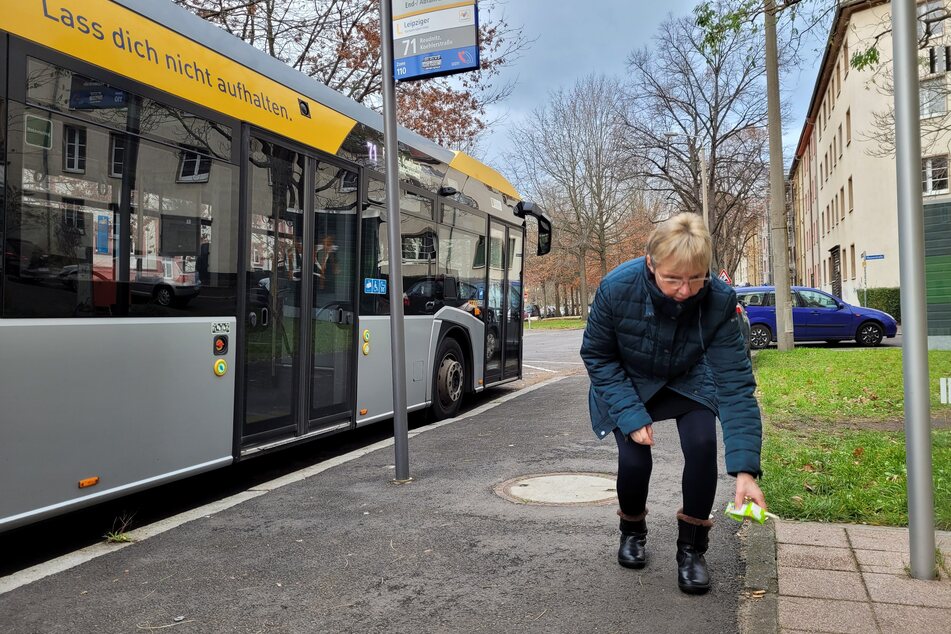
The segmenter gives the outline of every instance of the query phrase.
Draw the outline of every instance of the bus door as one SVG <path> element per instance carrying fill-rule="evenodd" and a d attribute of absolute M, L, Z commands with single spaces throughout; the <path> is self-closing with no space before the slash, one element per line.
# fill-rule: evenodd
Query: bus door
<path fill-rule="evenodd" d="M 355 400 L 355 339 L 357 315 L 355 284 L 358 265 L 357 254 L 359 179 L 358 172 L 320 160 L 317 164 L 314 200 L 313 271 L 312 317 L 309 356 L 310 384 L 309 388 L 308 431 L 319 429 L 326 423 L 336 424 L 345 416 L 349 417 Z"/>
<path fill-rule="evenodd" d="M 357 206 L 359 179 L 356 172 L 333 165 L 263 136 L 251 138 L 249 162 L 249 237 L 244 349 L 245 367 L 244 412 L 240 443 L 244 448 L 266 446 L 313 433 L 344 428 L 353 425 L 355 326 L 354 306 Z"/>
<path fill-rule="evenodd" d="M 521 234 L 519 230 L 509 228 L 498 222 L 490 221 L 487 260 L 488 265 L 485 303 L 486 311 L 485 383 L 489 384 L 497 381 L 518 377 L 521 359 L 521 250 Z"/>

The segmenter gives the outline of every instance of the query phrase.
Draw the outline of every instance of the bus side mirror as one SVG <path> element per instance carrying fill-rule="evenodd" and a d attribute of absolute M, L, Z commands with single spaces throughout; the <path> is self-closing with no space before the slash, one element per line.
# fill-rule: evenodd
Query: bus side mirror
<path fill-rule="evenodd" d="M 537 255 L 542 256 L 548 254 L 551 249 L 552 227 L 551 222 L 546 215 L 542 214 L 538 219 L 539 228 L 538 231 L 538 242 Z"/>
<path fill-rule="evenodd" d="M 538 240 L 537 255 L 542 256 L 550 252 L 551 248 L 552 228 L 551 220 L 544 212 L 540 206 L 528 201 L 520 201 L 516 206 L 514 212 L 517 217 L 524 219 L 526 215 L 534 216 L 538 221 Z"/>

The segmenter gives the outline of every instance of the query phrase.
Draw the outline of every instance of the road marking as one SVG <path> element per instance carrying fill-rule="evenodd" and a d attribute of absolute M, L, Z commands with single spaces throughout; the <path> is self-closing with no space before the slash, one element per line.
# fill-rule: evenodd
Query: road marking
<path fill-rule="evenodd" d="M 531 365 L 528 364 L 523 362 L 523 367 L 529 368 L 546 372 L 552 373 L 556 373 L 557 371 L 549 369 Z"/>
<path fill-rule="evenodd" d="M 523 360 L 523 364 L 526 363 L 536 363 L 559 364 L 584 365 L 584 362 L 572 362 L 560 361 L 538 360 Z"/>
<path fill-rule="evenodd" d="M 54 574 L 60 573 L 104 555 L 112 553 L 195 520 L 207 517 L 290 484 L 295 483 L 394 444 L 394 439 L 387 439 L 295 472 L 255 486 L 245 491 L 128 532 L 132 542 L 117 544 L 97 543 L 79 550 L 0 578 L 0 595 Z M 412 438 L 423 433 L 479 415 L 518 397 L 567 378 L 563 376 L 558 376 L 500 397 L 462 415 L 410 431 L 407 437 Z"/>

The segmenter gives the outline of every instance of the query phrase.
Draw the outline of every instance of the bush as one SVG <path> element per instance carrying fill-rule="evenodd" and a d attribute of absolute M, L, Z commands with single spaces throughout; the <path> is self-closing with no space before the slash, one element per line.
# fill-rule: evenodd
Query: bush
<path fill-rule="evenodd" d="M 866 298 L 866 291 L 860 289 L 857 293 L 859 300 L 862 301 L 864 306 L 883 311 L 891 315 L 899 322 L 901 322 L 901 312 L 900 289 L 896 287 L 892 288 L 867 288 L 867 301 Z"/>

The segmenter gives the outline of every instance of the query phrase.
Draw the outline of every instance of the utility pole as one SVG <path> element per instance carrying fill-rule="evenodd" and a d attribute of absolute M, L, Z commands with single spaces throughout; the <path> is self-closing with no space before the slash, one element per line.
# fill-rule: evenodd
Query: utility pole
<path fill-rule="evenodd" d="M 776 339 L 778 350 L 783 351 L 793 349 L 793 327 L 788 258 L 788 244 L 782 148 L 782 129 L 780 110 L 775 0 L 764 0 L 765 15 L 766 75 L 767 86 L 770 169 L 769 225 L 770 229 L 770 249 L 772 257 L 772 275 L 775 292 Z"/>
<path fill-rule="evenodd" d="M 929 378 L 922 200 L 918 57 L 916 4 L 908 0 L 892 0 L 895 122 L 895 135 L 901 295 L 903 326 L 903 367 L 908 511 L 911 575 L 917 579 L 935 579 L 935 534 L 930 407 L 930 382 Z"/>

